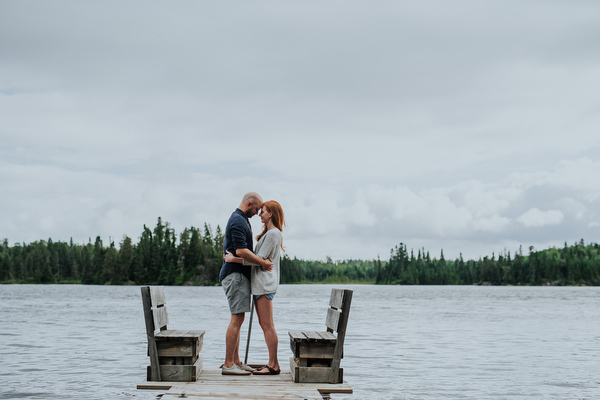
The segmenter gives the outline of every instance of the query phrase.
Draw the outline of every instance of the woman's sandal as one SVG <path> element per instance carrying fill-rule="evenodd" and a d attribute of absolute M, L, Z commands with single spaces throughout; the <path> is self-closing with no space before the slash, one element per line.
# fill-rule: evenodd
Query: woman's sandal
<path fill-rule="evenodd" d="M 280 374 L 281 370 L 280 369 L 276 370 L 272 368 L 267 365 L 263 366 L 264 367 L 259 368 L 252 372 L 255 375 L 276 375 Z M 267 372 L 258 372 L 266 368 L 269 371 Z"/>

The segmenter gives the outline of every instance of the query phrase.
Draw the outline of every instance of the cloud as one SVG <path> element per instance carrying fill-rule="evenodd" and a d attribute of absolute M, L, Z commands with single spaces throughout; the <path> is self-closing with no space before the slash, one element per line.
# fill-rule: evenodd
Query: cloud
<path fill-rule="evenodd" d="M 481 218 L 473 222 L 473 226 L 476 230 L 481 231 L 498 232 L 502 232 L 510 223 L 510 219 L 506 217 L 501 217 L 497 215 L 493 215 L 492 217 L 486 218 Z"/>
<path fill-rule="evenodd" d="M 561 211 L 557 210 L 541 211 L 537 208 L 533 208 L 517 218 L 517 221 L 527 228 L 535 228 L 547 226 L 557 225 L 561 223 L 564 219 L 564 215 Z"/>
<path fill-rule="evenodd" d="M 50 236 L 55 240 L 87 241 L 87 237 L 138 237 L 144 224 L 153 225 L 159 215 L 179 232 L 185 227 L 207 224 L 223 227 L 245 191 L 255 190 L 283 204 L 290 228 L 284 233 L 289 254 L 307 258 L 368 258 L 385 254 L 400 241 L 416 248 L 444 249 L 446 256 L 476 256 L 524 244 L 539 248 L 582 238 L 595 239 L 600 218 L 600 117 L 597 99 L 599 54 L 596 50 L 600 6 L 593 2 L 548 5 L 540 1 L 516 5 L 495 0 L 484 5 L 472 1 L 380 2 L 287 3 L 273 2 L 181 2 L 167 7 L 161 2 L 102 3 L 63 1 L 36 3 L 36 14 L 22 1 L 0 2 L 0 187 L 0 236 L 13 241 L 31 241 Z"/>

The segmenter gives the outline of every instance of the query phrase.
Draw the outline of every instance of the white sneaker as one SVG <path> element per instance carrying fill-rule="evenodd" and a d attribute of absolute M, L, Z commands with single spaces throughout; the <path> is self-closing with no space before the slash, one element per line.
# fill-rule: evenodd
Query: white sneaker
<path fill-rule="evenodd" d="M 248 364 L 243 363 L 237 366 L 239 369 L 250 372 L 253 372 L 255 369 L 249 366 Z"/>
<path fill-rule="evenodd" d="M 222 369 L 222 375 L 249 375 L 252 373 L 251 372 L 240 369 L 239 366 L 238 366 L 234 364 L 233 366 L 228 368 L 223 365 L 221 369 Z"/>

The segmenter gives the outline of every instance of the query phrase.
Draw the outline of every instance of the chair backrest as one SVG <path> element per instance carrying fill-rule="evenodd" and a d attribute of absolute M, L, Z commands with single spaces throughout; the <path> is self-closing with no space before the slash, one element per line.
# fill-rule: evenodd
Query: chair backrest
<path fill-rule="evenodd" d="M 163 286 L 146 286 L 141 288 L 145 315 L 148 334 L 153 333 L 158 330 L 167 330 L 168 321 L 168 315 L 166 307 L 166 299 Z"/>
<path fill-rule="evenodd" d="M 352 290 L 344 289 L 332 289 L 326 319 L 327 332 L 335 332 L 339 334 L 340 330 L 345 332 L 352 296 Z"/>
<path fill-rule="evenodd" d="M 327 332 L 337 332 L 337 338 L 333 356 L 329 380 L 330 383 L 340 383 L 340 361 L 343 356 L 343 349 L 348 319 L 352 298 L 353 291 L 346 289 L 332 289 L 326 320 Z"/>
<path fill-rule="evenodd" d="M 164 292 L 164 287 L 160 286 L 145 286 L 141 288 L 142 298 L 148 345 L 148 351 L 151 363 L 151 376 L 150 380 L 155 381 L 161 381 L 161 375 L 159 365 L 159 360 L 155 336 L 155 331 L 160 330 L 166 330 L 168 322 L 168 315 L 166 311 L 166 298 Z"/>

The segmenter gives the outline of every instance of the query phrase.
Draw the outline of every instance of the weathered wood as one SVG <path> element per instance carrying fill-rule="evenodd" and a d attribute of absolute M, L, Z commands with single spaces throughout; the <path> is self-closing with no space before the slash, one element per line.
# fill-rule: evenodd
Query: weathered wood
<path fill-rule="evenodd" d="M 302 367 L 308 367 L 308 359 L 306 358 L 295 358 L 294 356 L 294 361 L 296 362 L 297 366 Z"/>
<path fill-rule="evenodd" d="M 292 340 L 298 340 L 306 338 L 302 331 L 288 331 L 288 334 Z"/>
<path fill-rule="evenodd" d="M 330 308 L 329 308 L 327 312 L 326 321 L 326 327 L 329 328 L 328 331 L 335 332 L 337 332 L 341 313 L 337 310 Z"/>
<path fill-rule="evenodd" d="M 194 357 L 198 355 L 202 347 L 203 340 L 196 338 L 196 340 L 157 340 L 157 348 L 159 357 Z"/>
<path fill-rule="evenodd" d="M 158 381 L 146 380 L 146 381 L 139 383 L 136 387 L 136 389 L 141 390 L 168 390 L 172 388 L 173 384 L 170 382 L 164 382 Z"/>
<path fill-rule="evenodd" d="M 151 301 L 152 307 L 157 308 L 155 307 L 160 307 L 166 304 L 166 297 L 164 291 L 164 287 L 162 286 L 150 286 L 150 291 Z"/>
<path fill-rule="evenodd" d="M 321 337 L 321 341 L 336 341 L 337 339 L 336 335 L 332 334 L 334 333 L 323 331 L 319 331 L 318 333 Z"/>
<path fill-rule="evenodd" d="M 318 341 L 323 339 L 323 338 L 318 332 L 314 331 L 308 331 L 304 333 L 308 341 Z"/>
<path fill-rule="evenodd" d="M 295 382 L 307 382 L 307 378 L 311 382 L 325 382 L 336 383 L 341 382 L 343 375 L 340 366 L 340 361 L 343 356 L 343 347 L 353 291 L 345 289 L 333 289 L 330 298 L 330 307 L 327 312 L 326 319 L 327 332 L 315 331 L 289 331 L 290 341 L 290 347 L 296 359 L 293 363 L 296 367 L 301 369 L 291 371 Z"/>
<path fill-rule="evenodd" d="M 291 340 L 298 342 L 313 341 L 327 341 L 334 342 L 337 340 L 337 336 L 332 333 L 323 331 L 288 331 Z"/>
<path fill-rule="evenodd" d="M 166 365 L 192 365 L 197 361 L 198 357 L 160 357 L 159 355 L 159 361 L 161 366 Z"/>
<path fill-rule="evenodd" d="M 342 307 L 343 298 L 344 294 L 344 290 L 342 289 L 332 289 L 329 304 L 330 307 L 333 307 L 337 309 L 341 309 Z"/>
<path fill-rule="evenodd" d="M 164 307 L 156 308 L 155 308 L 151 311 L 153 312 L 154 324 L 156 328 L 161 330 L 166 329 L 167 326 L 169 322 L 166 307 L 162 306 Z"/>
<path fill-rule="evenodd" d="M 294 382 L 309 383 L 320 383 L 327 382 L 330 378 L 332 371 L 331 367 L 303 367 L 298 365 L 292 356 L 290 359 L 290 373 Z M 339 368 L 337 371 L 338 375 L 337 377 L 338 383 L 343 382 L 343 368 Z"/>
<path fill-rule="evenodd" d="M 145 381 L 138 384 L 138 389 L 169 390 L 162 397 L 163 399 L 174 400 L 178 399 L 182 392 L 186 392 L 189 399 L 207 400 L 242 399 L 257 400 L 285 399 L 294 400 L 321 400 L 329 394 L 342 393 L 351 394 L 353 389 L 345 382 L 339 384 L 319 383 L 294 383 L 291 376 L 284 365 L 281 375 L 261 376 L 256 375 L 246 376 L 221 375 L 220 369 L 214 368 L 205 368 L 196 382 L 153 382 Z"/>
<path fill-rule="evenodd" d="M 205 331 L 201 330 L 167 330 L 168 317 L 165 301 L 164 288 L 147 286 L 141 288 L 148 343 L 148 354 L 150 358 L 150 365 L 147 370 L 147 379 L 159 381 L 164 380 L 183 380 L 194 381 L 201 370 L 201 358 L 199 354 L 202 348 Z"/>
<path fill-rule="evenodd" d="M 296 343 L 294 350 L 292 349 L 295 358 L 325 358 L 332 359 L 334 355 L 335 343 L 329 342 L 319 342 L 313 343 L 305 342 Z"/>
<path fill-rule="evenodd" d="M 141 289 L 146 329 L 148 346 L 148 351 L 151 362 L 151 365 L 149 371 L 149 376 L 148 380 L 155 380 L 160 381 L 161 379 L 159 364 L 159 360 L 157 348 L 154 336 L 155 327 L 154 324 L 154 320 L 151 307 L 150 287 L 142 287 Z"/>
<path fill-rule="evenodd" d="M 160 365 L 160 371 L 162 380 L 170 382 L 195 382 L 202 371 L 203 362 L 202 357 L 199 357 L 193 365 Z M 150 366 L 148 366 L 148 371 L 150 371 Z"/>
<path fill-rule="evenodd" d="M 342 381 L 341 377 L 343 377 L 342 369 L 340 367 L 340 362 L 343 352 L 343 347 L 351 304 L 353 292 L 350 290 L 343 290 L 342 308 L 342 312 L 341 314 L 337 332 L 337 340 L 332 363 L 329 383 L 337 383 Z"/>
<path fill-rule="evenodd" d="M 205 332 L 204 330 L 168 330 L 162 331 L 155 334 L 156 338 L 159 340 L 166 340 L 164 341 L 173 340 L 194 341 L 198 338 L 203 339 Z"/>

